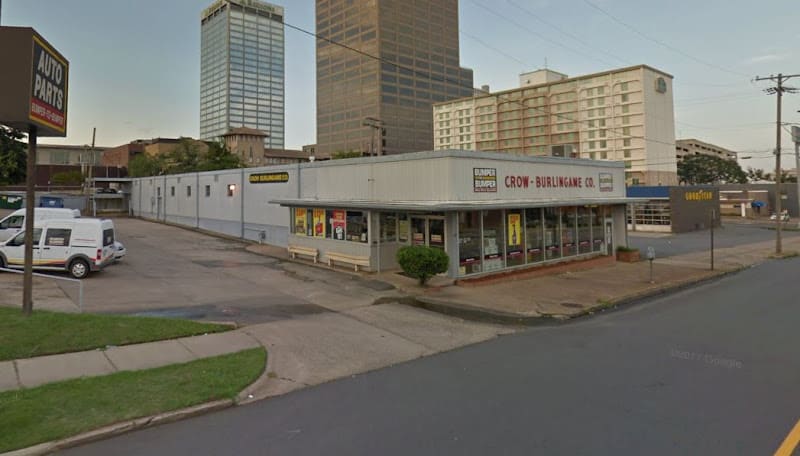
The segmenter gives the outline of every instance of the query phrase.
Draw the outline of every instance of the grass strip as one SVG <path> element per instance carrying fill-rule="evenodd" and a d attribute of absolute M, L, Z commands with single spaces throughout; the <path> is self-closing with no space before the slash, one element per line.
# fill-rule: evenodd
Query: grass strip
<path fill-rule="evenodd" d="M 211 401 L 234 398 L 239 392 L 258 378 L 263 371 L 267 353 L 260 347 L 231 354 L 147 370 L 122 372 L 105 376 L 85 378 L 49 384 L 34 388 L 0 393 L 0 453 L 64 438 L 118 422 L 183 408 Z"/>
<path fill-rule="evenodd" d="M 82 314 L 36 311 L 29 317 L 23 316 L 19 308 L 0 307 L 0 361 L 87 350 L 98 348 L 148 342 L 229 330 L 231 326 L 174 319 L 110 315 Z"/>

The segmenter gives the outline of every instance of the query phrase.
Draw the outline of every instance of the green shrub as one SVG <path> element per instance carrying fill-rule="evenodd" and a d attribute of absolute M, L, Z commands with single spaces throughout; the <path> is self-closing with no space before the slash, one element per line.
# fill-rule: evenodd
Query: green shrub
<path fill-rule="evenodd" d="M 617 252 L 635 252 L 639 250 L 639 249 L 626 246 L 618 246 L 617 248 Z"/>
<path fill-rule="evenodd" d="M 396 258 L 398 263 L 406 274 L 419 280 L 420 285 L 424 285 L 429 278 L 437 274 L 447 272 L 449 261 L 448 257 L 444 250 L 422 246 L 406 246 L 398 250 Z"/>

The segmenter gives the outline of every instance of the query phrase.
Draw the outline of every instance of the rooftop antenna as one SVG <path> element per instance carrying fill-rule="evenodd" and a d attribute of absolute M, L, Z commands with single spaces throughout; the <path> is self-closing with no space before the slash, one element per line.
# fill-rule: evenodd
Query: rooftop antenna
<path fill-rule="evenodd" d="M 544 68 L 545 70 L 549 68 L 548 67 L 547 59 L 545 56 L 544 61 Z"/>

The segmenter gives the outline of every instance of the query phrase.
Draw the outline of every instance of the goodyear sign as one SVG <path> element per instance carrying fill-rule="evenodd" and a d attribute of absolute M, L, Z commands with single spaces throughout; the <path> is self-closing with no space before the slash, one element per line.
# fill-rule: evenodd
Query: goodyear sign
<path fill-rule="evenodd" d="M 272 183 L 285 183 L 289 181 L 289 172 L 272 172 L 270 173 L 254 173 L 249 176 L 249 181 L 251 184 Z"/>
<path fill-rule="evenodd" d="M 710 201 L 714 199 L 714 195 L 712 191 L 700 190 L 696 191 L 687 191 L 684 195 L 686 201 Z"/>

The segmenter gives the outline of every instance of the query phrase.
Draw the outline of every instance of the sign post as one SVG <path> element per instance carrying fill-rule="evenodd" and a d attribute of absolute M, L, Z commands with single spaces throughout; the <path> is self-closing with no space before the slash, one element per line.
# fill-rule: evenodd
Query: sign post
<path fill-rule="evenodd" d="M 656 282 L 654 282 L 653 269 L 653 264 L 655 257 L 656 259 L 655 249 L 652 247 L 648 247 L 647 250 L 647 258 L 649 262 L 650 270 L 650 283 L 652 284 Z"/>
<path fill-rule="evenodd" d="M 28 27 L 0 27 L 0 60 L 5 64 L 0 76 L 0 124 L 15 129 L 28 132 L 28 148 L 26 170 L 26 200 L 23 294 L 22 310 L 26 316 L 32 314 L 33 260 L 35 190 L 35 172 L 37 141 L 38 136 L 66 137 L 68 80 L 69 62 L 33 29 Z"/>

